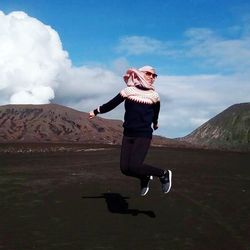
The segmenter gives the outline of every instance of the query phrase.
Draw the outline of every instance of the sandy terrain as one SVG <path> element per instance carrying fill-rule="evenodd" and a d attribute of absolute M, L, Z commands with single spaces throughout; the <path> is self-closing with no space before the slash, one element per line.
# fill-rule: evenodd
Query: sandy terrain
<path fill-rule="evenodd" d="M 91 148 L 82 150 L 78 147 L 77 152 L 5 153 L 0 154 L 0 249 L 9 250 L 27 250 L 31 249 L 48 250 L 95 250 L 99 249 L 172 250 L 193 250 L 230 249 L 245 250 L 250 249 L 250 219 L 249 215 L 250 203 L 250 154 L 240 153 L 198 150 L 159 148 L 152 148 L 146 161 L 173 170 L 173 189 L 168 195 L 162 195 L 158 178 L 152 181 L 150 191 L 146 197 L 139 197 L 139 188 L 137 180 L 123 176 L 119 169 L 119 147 L 100 148 L 97 150 Z"/>

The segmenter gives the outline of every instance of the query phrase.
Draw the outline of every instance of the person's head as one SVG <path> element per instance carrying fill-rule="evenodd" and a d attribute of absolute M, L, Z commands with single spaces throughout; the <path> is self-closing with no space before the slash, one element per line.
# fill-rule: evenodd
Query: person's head
<path fill-rule="evenodd" d="M 144 66 L 140 68 L 139 67 L 139 71 L 143 72 L 144 79 L 146 80 L 148 84 L 152 85 L 154 82 L 157 76 L 156 72 L 154 68 L 150 66 Z"/>

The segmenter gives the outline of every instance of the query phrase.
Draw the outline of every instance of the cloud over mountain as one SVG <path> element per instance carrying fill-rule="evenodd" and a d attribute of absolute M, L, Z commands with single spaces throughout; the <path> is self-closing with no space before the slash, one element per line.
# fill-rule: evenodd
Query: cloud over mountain
<path fill-rule="evenodd" d="M 13 12 L 7 15 L 0 11 L 0 52 L 1 56 L 0 61 L 0 79 L 1 103 L 31 103 L 35 104 L 42 103 L 47 103 L 55 97 L 54 89 L 58 86 L 60 79 L 60 73 L 67 69 L 71 64 L 66 51 L 63 50 L 61 42 L 57 32 L 47 25 L 45 25 L 38 20 L 29 16 L 23 12 Z"/>
<path fill-rule="evenodd" d="M 6 15 L 0 11 L 0 104 L 44 104 L 48 103 L 56 97 L 61 102 L 72 104 L 81 103 L 84 99 L 86 104 L 89 98 L 96 98 L 100 91 L 104 96 L 110 89 L 114 89 L 117 82 L 117 76 L 110 71 L 97 67 L 90 68 L 86 67 L 73 67 L 67 52 L 63 48 L 59 35 L 53 28 L 41 22 L 37 19 L 29 16 L 25 13 L 20 11 L 12 12 Z"/>

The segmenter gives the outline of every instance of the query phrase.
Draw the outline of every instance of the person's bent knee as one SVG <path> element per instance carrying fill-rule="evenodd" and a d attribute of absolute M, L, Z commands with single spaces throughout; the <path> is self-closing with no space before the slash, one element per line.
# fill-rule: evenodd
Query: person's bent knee
<path fill-rule="evenodd" d="M 120 165 L 121 172 L 125 175 L 128 175 L 126 176 L 130 175 L 129 172 L 129 166 L 127 165 Z"/>

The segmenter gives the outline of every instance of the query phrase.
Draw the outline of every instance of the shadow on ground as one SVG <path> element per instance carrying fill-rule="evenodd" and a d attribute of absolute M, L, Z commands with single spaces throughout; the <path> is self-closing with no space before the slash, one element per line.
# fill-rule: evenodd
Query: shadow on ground
<path fill-rule="evenodd" d="M 105 193 L 100 196 L 84 196 L 81 198 L 86 199 L 104 199 L 106 202 L 109 212 L 114 213 L 123 214 L 127 214 L 131 215 L 136 216 L 140 214 L 144 214 L 152 218 L 155 218 L 156 216 L 154 212 L 152 211 L 146 211 L 135 209 L 129 209 L 129 205 L 127 201 L 128 198 L 129 200 L 129 197 L 123 197 L 121 194 L 117 193 Z"/>

